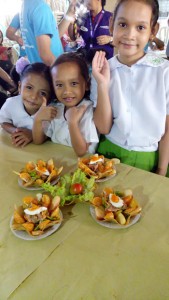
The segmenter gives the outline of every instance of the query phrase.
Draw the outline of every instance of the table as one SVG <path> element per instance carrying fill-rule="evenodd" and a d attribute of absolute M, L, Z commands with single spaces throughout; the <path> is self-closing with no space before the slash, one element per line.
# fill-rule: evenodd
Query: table
<path fill-rule="evenodd" d="M 1 205 L 0 212 L 0 300 L 7 300 L 40 300 L 119 300 L 169 300 L 169 193 L 169 182 L 166 178 L 121 164 L 117 166 L 118 175 L 112 179 L 101 184 L 100 188 L 106 186 L 112 186 L 116 188 L 131 188 L 143 209 L 141 218 L 138 223 L 126 229 L 115 230 L 103 227 L 96 223 L 92 218 L 89 211 L 89 204 L 78 204 L 63 209 L 64 220 L 59 230 L 45 239 L 37 241 L 25 241 L 14 236 L 9 228 L 9 224 L 15 204 L 19 205 L 23 196 L 33 193 L 18 187 L 16 175 L 11 170 L 20 170 L 27 161 L 31 160 L 55 158 L 58 164 L 64 166 L 64 171 L 67 172 L 76 167 L 77 161 L 76 156 L 71 148 L 47 142 L 42 145 L 35 145 L 31 144 L 22 149 L 16 148 L 11 145 L 10 137 L 1 130 L 0 137 L 0 201 Z"/>

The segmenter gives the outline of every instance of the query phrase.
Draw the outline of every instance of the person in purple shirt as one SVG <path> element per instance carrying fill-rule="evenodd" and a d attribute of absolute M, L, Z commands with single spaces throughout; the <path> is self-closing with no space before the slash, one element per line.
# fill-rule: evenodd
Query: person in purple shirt
<path fill-rule="evenodd" d="M 85 44 L 84 49 L 89 62 L 91 62 L 94 55 L 97 50 L 101 50 L 106 52 L 106 58 L 109 59 L 113 57 L 113 39 L 109 31 L 109 22 L 111 21 L 112 13 L 103 9 L 106 3 L 106 0 L 85 0 L 84 3 L 88 9 L 87 13 L 82 20 L 77 17 L 77 23 L 69 25 L 69 34 L 72 40 L 76 38 L 76 32 L 81 35 L 83 39 Z"/>

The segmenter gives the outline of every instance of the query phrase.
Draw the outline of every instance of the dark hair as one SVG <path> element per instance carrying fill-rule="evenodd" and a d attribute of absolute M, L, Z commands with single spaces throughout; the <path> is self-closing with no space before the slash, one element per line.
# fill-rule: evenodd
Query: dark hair
<path fill-rule="evenodd" d="M 17 86 L 18 86 L 20 80 L 22 83 L 22 80 L 30 74 L 36 74 L 41 76 L 49 83 L 51 95 L 50 96 L 50 100 L 53 100 L 55 97 L 52 81 L 51 75 L 50 72 L 50 68 L 43 63 L 40 62 L 34 63 L 26 65 L 24 69 L 22 71 L 20 75 L 17 73 L 15 65 L 12 69 L 10 74 L 11 76 L 11 77 Z"/>
<path fill-rule="evenodd" d="M 18 89 L 18 84 L 20 80 L 20 75 L 17 73 L 16 68 L 14 65 L 10 71 L 10 76 L 14 82 Z"/>
<path fill-rule="evenodd" d="M 81 54 L 73 52 L 69 52 L 67 53 L 61 54 L 56 60 L 52 66 L 51 67 L 51 72 L 53 68 L 61 64 L 65 63 L 69 63 L 69 62 L 77 64 L 80 70 L 82 76 L 86 82 L 89 88 L 90 82 L 89 71 L 88 66 L 84 58 Z M 85 96 L 87 96 L 86 93 Z"/>
<path fill-rule="evenodd" d="M 0 29 L 0 32 L 2 36 L 2 40 L 0 44 L 1 47 L 3 43 L 3 37 L 4 39 L 3 34 L 3 33 Z"/>
<path fill-rule="evenodd" d="M 148 5 L 152 8 L 152 17 L 151 24 L 153 28 L 156 24 L 159 17 L 159 5 L 158 0 L 135 0 L 133 1 L 139 2 L 143 2 Z M 113 24 L 114 22 L 118 11 L 120 6 L 125 2 L 129 1 L 131 0 L 118 0 L 116 3 L 116 4 L 113 14 Z"/>
<path fill-rule="evenodd" d="M 20 75 L 20 79 L 21 81 L 27 76 L 30 74 L 35 74 L 39 75 L 43 77 L 48 81 L 49 81 L 50 75 L 49 77 L 50 72 L 50 68 L 43 63 L 39 62 L 35 62 L 37 63 L 34 63 L 26 65 L 26 66 L 22 71 Z"/>
<path fill-rule="evenodd" d="M 102 7 L 104 7 L 106 4 L 106 0 L 101 0 Z"/>

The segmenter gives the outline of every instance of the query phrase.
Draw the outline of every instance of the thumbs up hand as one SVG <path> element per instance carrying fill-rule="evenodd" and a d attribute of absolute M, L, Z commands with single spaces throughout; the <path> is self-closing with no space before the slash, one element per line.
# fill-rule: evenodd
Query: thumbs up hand
<path fill-rule="evenodd" d="M 46 107 L 47 105 L 47 101 L 46 97 L 42 96 L 43 101 L 42 99 L 42 105 L 40 106 Z"/>
<path fill-rule="evenodd" d="M 50 121 L 54 119 L 56 117 L 57 113 L 57 108 L 52 106 L 47 106 L 47 100 L 43 95 L 43 99 L 42 104 L 38 111 L 37 112 L 35 117 L 36 119 L 36 121 Z"/>

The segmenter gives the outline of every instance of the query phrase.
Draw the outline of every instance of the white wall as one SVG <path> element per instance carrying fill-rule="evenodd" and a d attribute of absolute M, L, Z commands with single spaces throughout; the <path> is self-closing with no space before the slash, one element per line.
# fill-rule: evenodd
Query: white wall
<path fill-rule="evenodd" d="M 112 12 L 114 8 L 116 1 L 117 0 L 106 0 L 106 4 L 105 9 Z"/>

